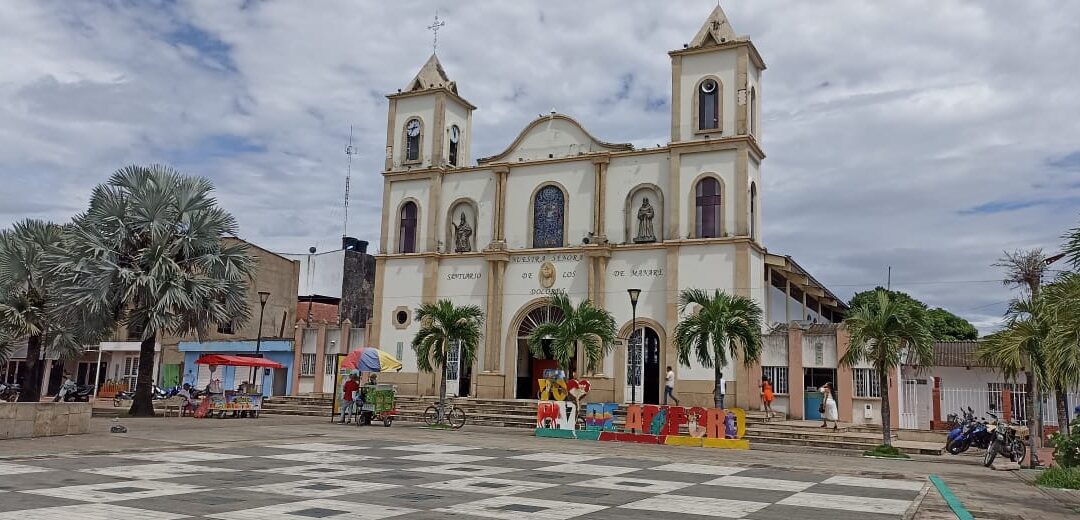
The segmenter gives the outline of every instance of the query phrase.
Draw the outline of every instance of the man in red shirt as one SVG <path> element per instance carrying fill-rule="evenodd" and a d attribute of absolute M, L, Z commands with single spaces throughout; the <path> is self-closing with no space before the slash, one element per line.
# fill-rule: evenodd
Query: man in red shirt
<path fill-rule="evenodd" d="M 356 374 L 351 374 L 343 386 L 343 403 L 341 409 L 341 423 L 346 424 L 346 412 L 354 416 L 357 412 L 355 398 L 360 389 L 360 385 Z"/>

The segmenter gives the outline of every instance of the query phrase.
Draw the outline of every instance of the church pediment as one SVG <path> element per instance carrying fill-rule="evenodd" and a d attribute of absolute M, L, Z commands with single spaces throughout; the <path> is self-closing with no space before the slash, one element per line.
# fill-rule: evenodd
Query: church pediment
<path fill-rule="evenodd" d="M 478 159 L 479 164 L 498 162 L 514 162 L 571 157 L 595 152 L 629 150 L 634 149 L 630 143 L 609 143 L 598 140 L 588 132 L 576 121 L 568 116 L 553 113 L 537 119 L 530 123 L 507 149 L 498 155 Z"/>

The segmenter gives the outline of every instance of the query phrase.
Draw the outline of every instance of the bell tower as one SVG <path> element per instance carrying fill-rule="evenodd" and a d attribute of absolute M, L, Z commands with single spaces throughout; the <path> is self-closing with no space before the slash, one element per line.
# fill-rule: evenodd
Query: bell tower
<path fill-rule="evenodd" d="M 760 140 L 759 118 L 761 89 L 760 81 L 765 65 L 749 37 L 736 35 L 721 7 L 717 5 L 691 41 L 682 49 L 669 52 L 672 60 L 672 115 L 671 138 L 672 143 L 691 141 L 710 140 L 736 136 L 748 136 Z"/>
<path fill-rule="evenodd" d="M 458 94 L 456 83 L 449 79 L 437 56 L 434 52 L 406 88 L 387 96 L 389 102 L 385 165 L 385 170 L 389 171 L 466 166 L 472 160 L 470 151 L 472 112 L 476 108 Z"/>

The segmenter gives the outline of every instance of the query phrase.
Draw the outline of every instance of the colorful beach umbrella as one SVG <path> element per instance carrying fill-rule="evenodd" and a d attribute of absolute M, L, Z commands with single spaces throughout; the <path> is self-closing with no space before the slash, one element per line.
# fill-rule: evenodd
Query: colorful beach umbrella
<path fill-rule="evenodd" d="M 365 347 L 349 353 L 342 362 L 342 367 L 348 369 L 356 370 L 360 372 L 378 372 L 399 371 L 402 367 L 402 363 L 386 352 L 374 347 Z"/>

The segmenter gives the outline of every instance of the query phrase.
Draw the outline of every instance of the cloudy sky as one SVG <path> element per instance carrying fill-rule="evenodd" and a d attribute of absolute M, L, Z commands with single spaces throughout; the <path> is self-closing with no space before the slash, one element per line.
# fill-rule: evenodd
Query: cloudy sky
<path fill-rule="evenodd" d="M 376 243 L 381 199 L 381 168 L 388 93 L 404 87 L 431 53 L 429 25 L 437 7 L 447 26 L 439 33 L 439 56 L 463 96 L 479 107 L 474 118 L 474 158 L 499 153 L 532 118 L 553 108 L 576 118 L 601 139 L 651 146 L 669 139 L 670 51 L 690 40 L 715 3 L 708 0 L 642 1 L 318 1 L 84 2 L 7 0 L 0 16 L 0 228 L 26 216 L 64 221 L 84 205 L 91 188 L 125 163 L 162 162 L 215 180 L 221 201 L 239 217 L 243 237 L 283 253 L 332 248 L 339 243 L 349 127 L 354 127 L 353 192 L 348 232 Z M 1080 2 L 1070 0 L 989 1 L 728 0 L 723 5 L 737 33 L 750 35 L 768 64 L 762 94 L 765 186 L 762 192 L 766 246 L 774 253 L 790 254 L 841 297 L 885 281 L 887 265 L 893 267 L 893 285 L 935 306 L 944 306 L 990 331 L 1013 293 L 995 281 L 1001 274 L 990 265 L 1003 249 L 1041 247 L 1056 253 L 1064 231 L 1080 222 Z"/>

